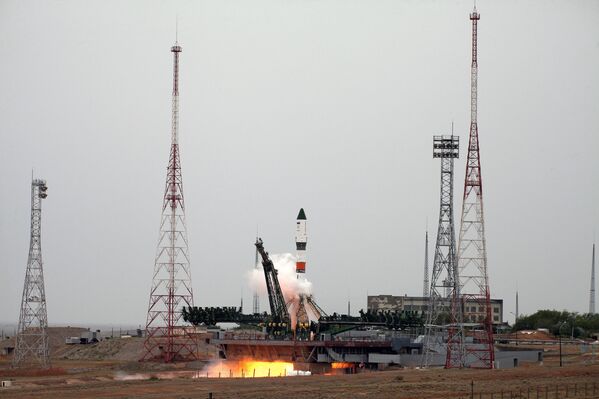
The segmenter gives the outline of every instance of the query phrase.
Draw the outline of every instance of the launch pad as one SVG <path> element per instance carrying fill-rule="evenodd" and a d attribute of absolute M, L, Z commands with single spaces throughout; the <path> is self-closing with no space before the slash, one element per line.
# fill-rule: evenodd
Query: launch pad
<path fill-rule="evenodd" d="M 294 364 L 294 370 L 315 373 L 329 373 L 333 368 L 353 372 L 357 369 L 380 369 L 392 364 L 400 364 L 400 354 L 421 356 L 422 344 L 414 341 L 423 331 L 424 312 L 410 311 L 361 311 L 359 316 L 342 315 L 334 314 L 330 316 L 316 303 L 314 297 L 308 292 L 283 293 L 277 269 L 265 248 L 261 238 L 257 238 L 255 245 L 262 262 L 265 282 L 271 313 L 242 314 L 242 308 L 226 307 L 214 307 L 210 308 L 192 307 L 183 308 L 182 314 L 184 320 L 194 325 L 214 326 L 218 323 L 238 323 L 244 331 L 217 331 L 209 343 L 218 346 L 218 358 L 234 361 L 288 362 Z M 305 212 L 302 208 L 297 217 L 296 240 L 297 258 L 296 267 L 297 279 L 305 279 L 306 263 L 305 253 L 307 241 Z"/>
<path fill-rule="evenodd" d="M 362 331 L 368 334 L 355 334 L 359 331 L 354 331 L 354 336 L 337 337 L 333 338 L 330 334 L 323 334 L 322 339 L 312 340 L 274 340 L 266 338 L 237 338 L 231 333 L 221 332 L 211 343 L 219 346 L 219 357 L 228 360 L 238 360 L 251 359 L 259 361 L 275 362 L 280 361 L 293 363 L 296 371 L 309 371 L 314 374 L 330 373 L 332 369 L 344 369 L 347 373 L 355 372 L 357 368 L 368 369 L 381 369 L 391 364 L 400 364 L 400 354 L 421 354 L 422 344 L 412 344 L 410 338 L 393 337 L 386 334 L 381 330 Z"/>

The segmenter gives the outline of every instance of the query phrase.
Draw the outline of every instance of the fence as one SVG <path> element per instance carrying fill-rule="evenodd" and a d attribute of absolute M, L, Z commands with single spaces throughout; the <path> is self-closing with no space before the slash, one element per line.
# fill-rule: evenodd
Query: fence
<path fill-rule="evenodd" d="M 461 399 L 551 399 L 574 398 L 599 398 L 599 383 L 593 382 L 591 383 L 557 384 L 542 385 L 530 387 L 522 389 L 515 389 L 490 392 L 476 392 L 474 388 L 474 383 L 471 384 L 471 392 L 467 395 L 458 397 Z"/>

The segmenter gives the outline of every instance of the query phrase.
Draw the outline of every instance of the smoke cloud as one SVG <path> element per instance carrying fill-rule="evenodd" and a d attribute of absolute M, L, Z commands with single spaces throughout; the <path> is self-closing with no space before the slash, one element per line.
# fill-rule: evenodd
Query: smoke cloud
<path fill-rule="evenodd" d="M 308 296 L 312 294 L 312 283 L 303 276 L 298 277 L 295 271 L 296 263 L 296 256 L 290 253 L 285 253 L 281 254 L 268 254 L 278 272 L 278 278 L 286 303 L 298 301 L 301 294 Z M 248 279 L 250 288 L 257 291 L 259 295 L 267 295 L 264 273 L 261 262 L 259 262 L 258 268 L 251 270 L 248 274 Z"/>

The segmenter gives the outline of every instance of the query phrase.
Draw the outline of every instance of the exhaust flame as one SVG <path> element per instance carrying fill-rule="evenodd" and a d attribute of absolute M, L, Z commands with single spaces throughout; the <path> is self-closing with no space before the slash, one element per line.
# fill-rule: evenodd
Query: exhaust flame
<path fill-rule="evenodd" d="M 340 369 L 353 368 L 356 366 L 352 363 L 344 362 L 332 362 L 331 365 L 332 369 Z"/>
<path fill-rule="evenodd" d="M 208 365 L 198 373 L 198 377 L 219 378 L 247 378 L 291 376 L 303 374 L 303 373 L 294 371 L 293 363 L 279 361 L 269 362 L 246 359 L 238 361 L 225 360 L 214 362 Z"/>

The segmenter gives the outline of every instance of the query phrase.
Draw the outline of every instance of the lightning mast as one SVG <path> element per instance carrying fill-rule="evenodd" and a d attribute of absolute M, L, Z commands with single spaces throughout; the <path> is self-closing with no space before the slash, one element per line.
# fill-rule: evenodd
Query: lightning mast
<path fill-rule="evenodd" d="M 515 305 L 516 303 L 515 314 L 515 323 L 519 322 L 518 321 L 519 315 L 519 298 L 518 291 L 516 291 L 516 300 Z"/>
<path fill-rule="evenodd" d="M 592 259 L 591 284 L 590 291 L 589 313 L 594 315 L 595 311 L 595 258 L 595 245 L 593 242 Z"/>
<path fill-rule="evenodd" d="M 41 246 L 41 201 L 47 197 L 47 186 L 45 180 L 37 179 L 32 179 L 31 190 L 31 225 L 30 246 L 21 305 L 18 330 L 16 341 L 15 353 L 13 359 L 13 367 L 17 367 L 29 361 L 37 361 L 44 368 L 50 367 L 49 350 L 47 328 L 48 327 Z"/>
<path fill-rule="evenodd" d="M 179 57 L 182 49 L 177 42 L 171 48 L 174 60 L 172 104 L 172 117 L 170 153 L 157 249 L 146 323 L 146 338 L 144 342 L 144 353 L 141 360 L 155 360 L 167 362 L 182 360 L 194 360 L 197 356 L 195 342 L 189 334 L 188 327 L 183 326 L 182 307 L 193 307 L 193 296 L 185 215 L 185 209 L 178 138 L 179 112 Z"/>
<path fill-rule="evenodd" d="M 477 117 L 477 79 L 478 75 L 477 42 L 477 27 L 480 16 L 475 7 L 470 16 L 472 23 L 471 104 L 471 119 L 462 208 L 461 223 L 458 245 L 457 259 L 461 299 L 461 306 L 465 306 L 470 308 L 468 319 L 463 320 L 467 323 L 476 323 L 470 334 L 476 343 L 465 345 L 465 355 L 474 359 L 469 367 L 486 368 L 493 368 L 494 360 L 493 323 L 490 302 L 490 293 L 487 260 L 483 204 L 483 195 L 480 156 Z"/>
<path fill-rule="evenodd" d="M 430 282 L 429 277 L 429 270 L 428 249 L 428 229 L 425 234 L 425 247 L 424 268 L 424 274 L 423 293 L 423 297 L 428 297 L 429 295 L 429 286 Z"/>
<path fill-rule="evenodd" d="M 257 289 L 255 289 L 253 295 L 253 313 L 256 314 L 260 313 L 259 299 L 259 295 L 258 294 Z M 257 271 L 259 267 L 258 264 L 259 257 L 258 259 L 258 255 L 259 256 L 258 250 L 256 247 L 255 254 L 255 258 L 254 267 Z M 256 240 L 259 239 L 257 235 Z"/>

